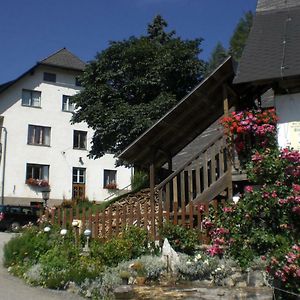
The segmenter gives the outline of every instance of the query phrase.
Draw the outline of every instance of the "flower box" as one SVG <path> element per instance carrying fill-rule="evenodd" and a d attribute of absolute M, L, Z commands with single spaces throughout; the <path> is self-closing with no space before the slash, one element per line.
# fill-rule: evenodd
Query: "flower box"
<path fill-rule="evenodd" d="M 30 178 L 26 180 L 26 184 L 33 186 L 40 187 L 49 187 L 49 182 L 47 180 L 39 179 Z"/>
<path fill-rule="evenodd" d="M 105 189 L 109 189 L 113 190 L 117 189 L 117 184 L 115 183 L 110 183 L 104 186 Z"/>

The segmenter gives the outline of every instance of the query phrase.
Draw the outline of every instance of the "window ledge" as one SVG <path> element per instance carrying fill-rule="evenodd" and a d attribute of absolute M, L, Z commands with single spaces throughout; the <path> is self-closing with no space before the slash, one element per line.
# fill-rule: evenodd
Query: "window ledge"
<path fill-rule="evenodd" d="M 40 106 L 34 106 L 21 104 L 22 107 L 34 108 L 38 109 L 42 109 L 42 107 Z"/>
<path fill-rule="evenodd" d="M 36 144 L 27 143 L 27 145 L 32 146 L 45 147 L 46 147 L 50 148 L 51 146 L 50 145 Z"/>

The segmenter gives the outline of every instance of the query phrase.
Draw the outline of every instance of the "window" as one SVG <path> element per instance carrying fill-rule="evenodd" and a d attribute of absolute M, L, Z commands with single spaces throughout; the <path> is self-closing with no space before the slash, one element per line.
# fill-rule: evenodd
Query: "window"
<path fill-rule="evenodd" d="M 75 80 L 75 85 L 81 87 L 82 85 L 80 80 L 79 77 L 76 77 Z"/>
<path fill-rule="evenodd" d="M 85 184 L 85 179 L 86 169 L 82 168 L 73 168 L 73 183 L 78 184 Z"/>
<path fill-rule="evenodd" d="M 37 107 L 41 107 L 41 92 L 37 91 L 27 90 L 23 89 L 25 90 L 22 90 L 22 105 L 24 106 Z"/>
<path fill-rule="evenodd" d="M 31 164 L 27 164 L 26 173 L 26 180 L 33 179 L 40 180 L 44 180 L 48 181 L 49 177 L 49 165 Z"/>
<path fill-rule="evenodd" d="M 28 144 L 33 145 L 39 145 L 46 146 L 50 146 L 50 138 L 51 128 L 49 127 L 37 126 L 33 125 L 29 125 L 28 128 Z"/>
<path fill-rule="evenodd" d="M 71 96 L 69 96 L 63 95 L 62 108 L 63 111 L 70 112 L 74 112 L 75 106 L 75 104 L 73 103 L 71 103 Z"/>
<path fill-rule="evenodd" d="M 103 187 L 109 189 L 115 189 L 117 188 L 116 179 L 117 171 L 113 170 L 104 170 L 104 180 Z"/>
<path fill-rule="evenodd" d="M 50 73 L 44 72 L 43 79 L 45 81 L 52 82 L 56 82 L 56 74 L 52 73 Z"/>
<path fill-rule="evenodd" d="M 87 147 L 86 148 L 87 132 L 85 131 L 80 131 L 74 130 L 73 141 L 73 148 L 76 149 L 81 149 L 85 150 Z"/>

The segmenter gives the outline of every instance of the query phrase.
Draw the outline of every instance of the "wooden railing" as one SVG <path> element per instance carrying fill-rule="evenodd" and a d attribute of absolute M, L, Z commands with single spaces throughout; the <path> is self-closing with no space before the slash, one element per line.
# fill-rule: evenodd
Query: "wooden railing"
<path fill-rule="evenodd" d="M 178 205 L 180 208 L 184 208 L 190 203 L 196 204 L 200 202 L 209 202 L 219 195 L 221 195 L 226 198 L 230 198 L 231 196 L 232 183 L 231 176 L 231 168 L 226 150 L 226 141 L 223 134 L 219 134 L 212 142 L 199 153 L 193 157 L 179 169 L 173 173 L 155 188 L 157 189 L 159 196 L 159 200 L 163 202 L 165 209 L 173 208 L 174 205 Z"/>
<path fill-rule="evenodd" d="M 136 226 L 144 228 L 148 231 L 149 238 L 153 240 L 161 240 L 160 229 L 163 225 L 168 222 L 189 228 L 194 228 L 198 230 L 199 240 L 204 243 L 208 242 L 209 238 L 207 230 L 203 226 L 202 221 L 209 216 L 210 206 L 214 208 L 214 218 L 216 219 L 216 213 L 224 206 L 224 201 L 214 200 L 209 203 L 199 203 L 196 205 L 192 202 L 189 203 L 188 209 L 180 209 L 175 202 L 172 209 L 163 209 L 162 202 L 156 201 L 154 213 L 151 211 L 149 202 L 145 202 L 142 206 L 139 202 L 130 205 L 116 206 L 113 210 L 111 206 L 104 212 L 97 211 L 75 208 L 60 208 L 48 210 L 45 213 L 46 223 L 57 225 L 61 228 L 66 228 L 73 231 L 72 223 L 73 219 L 80 220 L 80 230 L 82 234 L 85 229 L 90 229 L 92 232 L 92 237 L 97 239 L 106 240 L 118 235 L 123 230 L 131 226 Z"/>

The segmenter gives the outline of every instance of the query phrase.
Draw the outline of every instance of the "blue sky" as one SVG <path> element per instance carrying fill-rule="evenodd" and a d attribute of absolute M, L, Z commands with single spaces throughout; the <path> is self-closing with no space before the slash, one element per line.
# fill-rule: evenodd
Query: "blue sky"
<path fill-rule="evenodd" d="M 255 9 L 256 0 L 84 0 L 2 0 L 0 6 L 0 84 L 16 78 L 39 61 L 61 48 L 66 47 L 72 52 L 85 61 L 93 59 L 96 53 L 108 47 L 108 41 L 125 39 L 133 35 L 138 36 L 145 33 L 147 25 L 155 15 L 160 14 L 165 18 L 169 25 L 169 30 L 174 29 L 183 39 L 204 38 L 202 45 L 203 51 L 201 58 L 206 59 L 218 41 L 221 41 L 227 48 L 229 39 L 239 19 L 246 11 Z"/>

